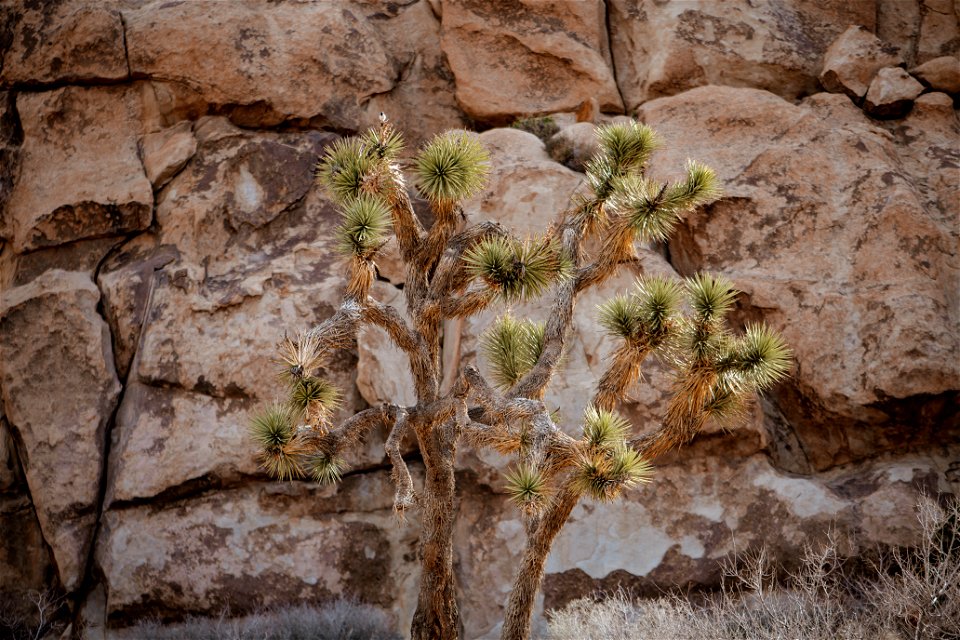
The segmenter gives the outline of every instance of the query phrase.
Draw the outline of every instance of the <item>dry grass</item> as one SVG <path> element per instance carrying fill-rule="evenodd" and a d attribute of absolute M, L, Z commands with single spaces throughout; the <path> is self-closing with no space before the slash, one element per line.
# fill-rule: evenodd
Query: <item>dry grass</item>
<path fill-rule="evenodd" d="M 716 640 L 720 639 L 767 640 L 960 640 L 960 506 L 957 502 L 945 508 L 925 499 L 917 508 L 923 533 L 918 547 L 908 550 L 895 550 L 887 554 L 864 575 L 853 576 L 832 540 L 822 547 L 807 551 L 799 569 L 783 580 L 776 579 L 777 569 L 763 551 L 741 557 L 727 568 L 722 590 L 699 605 L 677 595 L 651 600 L 634 600 L 621 592 L 601 602 L 583 598 L 550 615 L 548 637 L 552 640 Z"/>

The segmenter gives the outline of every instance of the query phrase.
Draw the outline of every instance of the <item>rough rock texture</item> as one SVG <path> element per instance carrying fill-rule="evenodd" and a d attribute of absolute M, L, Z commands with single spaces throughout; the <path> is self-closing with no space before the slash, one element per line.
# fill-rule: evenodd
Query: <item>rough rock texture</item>
<path fill-rule="evenodd" d="M 827 91 L 847 94 L 856 100 L 863 97 L 867 92 L 874 75 L 882 68 L 899 65 L 902 61 L 896 50 L 884 44 L 878 37 L 863 27 L 855 24 L 843 32 L 830 46 L 824 56 L 823 70 L 820 74 L 820 81 Z"/>
<path fill-rule="evenodd" d="M 934 90 L 954 94 L 960 93 L 960 59 L 952 56 L 942 56 L 929 61 L 912 69 L 911 74 L 926 86 Z"/>
<path fill-rule="evenodd" d="M 864 101 L 864 110 L 869 114 L 878 118 L 895 118 L 900 117 L 907 113 L 912 106 L 913 101 L 923 90 L 923 85 L 901 68 L 885 68 L 878 71 L 871 84 Z"/>
<path fill-rule="evenodd" d="M 10 42 L 0 65 L 0 82 L 7 84 L 21 84 L 34 85 L 69 82 L 112 81 L 127 79 L 129 75 L 124 46 L 124 29 L 120 12 L 109 2 L 68 1 L 43 3 L 24 2 L 9 16 Z"/>
<path fill-rule="evenodd" d="M 138 104 L 135 94 L 124 88 L 69 87 L 48 92 L 18 94 L 17 104 L 24 135 L 20 174 L 29 178 L 17 181 L 7 205 L 14 249 L 19 252 L 67 243 L 79 239 L 118 234 L 145 229 L 151 222 L 153 198 L 137 150 Z"/>
<path fill-rule="evenodd" d="M 898 149 L 890 133 L 872 124 L 846 99 L 825 94 L 814 96 L 807 106 L 795 106 L 763 91 L 714 87 L 644 104 L 640 116 L 671 142 L 669 149 L 654 155 L 658 172 L 693 154 L 717 169 L 725 187 L 725 197 L 688 221 L 671 245 L 674 264 L 684 273 L 707 268 L 728 274 L 745 293 L 742 303 L 744 318 L 761 316 L 780 329 L 796 352 L 799 367 L 793 379 L 773 393 L 794 429 L 812 466 L 821 469 L 903 446 L 957 436 L 956 387 L 960 349 L 956 332 L 958 272 L 956 204 L 935 200 L 925 171 L 956 180 L 958 127 L 955 117 L 944 116 L 939 126 L 949 143 L 916 164 L 916 175 L 894 160 Z M 709 131 L 697 130 L 697 122 L 711 123 Z M 824 331 L 808 331 L 814 324 Z"/>
<path fill-rule="evenodd" d="M 238 612 L 279 601 L 316 601 L 347 593 L 394 611 L 398 631 L 404 632 L 415 604 L 417 513 L 397 527 L 381 433 L 373 433 L 348 457 L 349 473 L 337 488 L 267 481 L 245 436 L 249 414 L 282 391 L 272 361 L 277 340 L 329 317 L 340 298 L 343 267 L 330 238 L 339 216 L 310 176 L 318 156 L 339 135 L 368 127 L 383 110 L 404 130 L 411 149 L 445 128 L 483 128 L 547 113 L 564 129 L 548 143 L 515 128 L 478 133 L 494 161 L 489 185 L 464 207 L 472 220 L 494 219 L 522 235 L 543 233 L 584 179 L 578 169 L 594 147 L 590 125 L 634 112 L 659 130 L 666 144 L 651 165 L 654 178 L 677 178 L 688 156 L 716 167 L 727 195 L 713 206 L 691 214 L 670 246 L 644 247 L 616 279 L 579 302 L 567 360 L 546 398 L 573 431 L 612 344 L 597 328 L 595 305 L 631 286 L 636 275 L 722 271 L 741 288 L 734 323 L 763 319 L 783 331 L 797 356 L 794 376 L 757 404 L 736 430 L 712 427 L 689 446 L 658 461 L 657 480 L 619 504 L 579 506 L 550 559 L 541 609 L 618 584 L 646 594 L 675 585 L 713 588 L 726 553 L 765 544 L 784 562 L 835 522 L 856 550 L 914 540 L 917 491 L 957 493 L 960 480 L 959 344 L 960 135 L 954 102 L 960 32 L 951 0 L 868 0 L 864 2 L 567 1 L 231 2 L 34 0 L 0 4 L 0 529 L 0 599 L 45 586 L 64 587 L 82 619 L 121 628 L 143 615 Z M 522 546 L 522 523 L 503 493 L 511 459 L 463 446 L 458 463 L 460 502 L 455 548 L 465 638 L 495 637 Z M 344 391 L 342 417 L 381 400 L 410 400 L 404 359 L 374 330 L 330 364 L 328 375 Z M 873 120 L 859 107 L 878 69 L 903 65 L 926 86 L 905 116 Z M 651 361 L 622 411 L 642 430 L 655 428 L 671 386 L 667 371 Z M 485 365 L 476 338 L 504 306 L 470 321 L 445 325 L 444 363 Z M 392 245 L 381 261 L 377 295 L 401 308 L 404 276 Z M 550 308 L 543 302 L 513 306 L 514 314 L 543 320 Z M 404 443 L 417 483 L 421 474 L 414 442 Z M 413 199 L 418 213 L 430 224 L 424 201 Z"/>
<path fill-rule="evenodd" d="M 24 444 L 23 467 L 45 540 L 52 549 L 61 583 L 70 591 L 79 585 L 93 534 L 103 460 L 105 430 L 121 389 L 114 370 L 109 329 L 96 309 L 101 293 L 86 274 L 50 270 L 30 283 L 5 292 L 0 306 L 0 343 L 2 396 L 6 418 Z"/>
<path fill-rule="evenodd" d="M 849 25 L 857 24 L 873 30 L 877 14 L 872 2 L 827 3 L 819 2 L 760 3 L 703 0 L 664 2 L 657 0 L 612 0 L 608 5 L 611 40 L 618 81 L 629 113 L 647 99 L 675 94 L 702 85 L 713 84 L 759 87 L 790 99 L 815 92 L 825 48 Z"/>
<path fill-rule="evenodd" d="M 558 0 L 548 3 L 525 1 L 517 3 L 490 3 L 483 0 L 442 2 L 443 49 L 456 80 L 457 100 L 468 115 L 481 122 L 498 124 L 511 121 L 519 114 L 532 115 L 557 111 L 572 111 L 588 98 L 595 97 L 603 111 L 622 112 L 623 104 L 614 78 L 606 32 L 604 3 L 594 0 Z"/>

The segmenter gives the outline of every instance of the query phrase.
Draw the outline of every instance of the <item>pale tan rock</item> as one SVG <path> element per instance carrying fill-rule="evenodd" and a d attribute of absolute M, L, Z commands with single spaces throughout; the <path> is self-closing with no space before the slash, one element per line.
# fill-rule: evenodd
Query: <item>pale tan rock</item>
<path fill-rule="evenodd" d="M 0 66 L 0 84 L 19 84 L 74 83 L 80 81 L 122 80 L 129 77 L 124 47 L 124 30 L 121 15 L 113 2 L 94 3 L 73 0 L 63 3 L 24 3 L 19 19 L 13 19 L 10 45 Z"/>
<path fill-rule="evenodd" d="M 960 93 L 960 59 L 953 56 L 942 56 L 928 61 L 911 70 L 911 74 L 926 86 L 934 90 L 954 94 Z"/>
<path fill-rule="evenodd" d="M 588 122 L 579 122 L 562 129 L 547 142 L 547 149 L 553 159 L 576 171 L 584 172 L 586 164 L 598 149 L 598 139 L 596 135 L 596 125 Z"/>
<path fill-rule="evenodd" d="M 663 2 L 656 0 L 615 0 L 608 3 L 611 41 L 619 84 L 629 113 L 646 100 L 679 93 L 697 86 L 712 84 L 763 88 L 791 100 L 815 91 L 824 51 L 848 24 L 861 24 L 872 29 L 876 18 L 875 6 L 871 2 L 823 3 L 755 4 L 706 0 Z"/>
<path fill-rule="evenodd" d="M 882 68 L 895 66 L 903 62 L 896 50 L 885 45 L 871 32 L 859 25 L 849 26 L 831 45 L 824 55 L 820 82 L 827 91 L 846 94 L 857 100 L 865 95 L 875 74 Z"/>
<path fill-rule="evenodd" d="M 902 116 L 912 107 L 913 101 L 923 90 L 923 85 L 915 79 L 902 68 L 894 67 L 889 67 L 880 70 L 873 79 L 864 101 L 864 110 L 872 116 L 880 118 L 894 118 Z"/>
<path fill-rule="evenodd" d="M 530 1 L 515 3 L 503 12 L 483 0 L 470 0 L 463 2 L 442 2 L 442 47 L 456 79 L 457 100 L 467 114 L 478 121 L 500 125 L 507 124 L 518 115 L 531 115 L 574 110 L 586 99 L 595 98 L 601 110 L 622 113 L 624 108 L 614 78 L 605 24 L 604 4 L 596 1 L 565 0 L 547 5 Z"/>
<path fill-rule="evenodd" d="M 556 163 L 547 153 L 543 142 L 532 134 L 516 129 L 503 128 L 486 131 L 478 137 L 489 151 L 492 172 L 485 188 L 481 193 L 465 203 L 463 207 L 473 222 L 491 220 L 500 222 L 519 237 L 543 234 L 547 228 L 567 206 L 572 195 L 582 180 L 581 175 Z"/>
<path fill-rule="evenodd" d="M 376 327 L 367 326 L 358 334 L 357 347 L 357 387 L 364 400 L 373 405 L 385 402 L 405 406 L 415 405 L 417 399 L 408 358 L 404 352 L 398 348 L 384 331 Z M 409 325 L 403 292 L 390 284 L 377 281 L 371 289 L 371 296 L 381 303 L 389 305 L 397 309 Z"/>
<path fill-rule="evenodd" d="M 3 364 L 0 374 L 5 415 L 25 445 L 24 471 L 43 534 L 54 555 L 61 584 L 69 591 L 79 586 L 93 533 L 104 450 L 104 434 L 120 390 L 113 364 L 109 329 L 96 310 L 101 295 L 87 274 L 51 270 L 29 283 L 5 292 L 0 307 L 0 352 Z"/>
<path fill-rule="evenodd" d="M 139 111 L 135 95 L 123 87 L 68 87 L 47 92 L 18 94 L 17 103 L 24 134 L 20 172 L 24 178 L 18 181 L 7 204 L 7 212 L 13 227 L 13 248 L 19 252 L 71 242 L 79 239 L 121 234 L 146 228 L 151 222 L 153 195 L 138 155 L 137 134 Z"/>
<path fill-rule="evenodd" d="M 873 125 L 847 100 L 837 97 L 795 106 L 762 91 L 713 87 L 646 104 L 639 115 L 670 143 L 652 160 L 653 176 L 671 177 L 687 156 L 700 159 L 717 170 L 727 195 L 704 212 L 691 216 L 671 243 L 672 262 L 682 274 L 701 269 L 723 272 L 748 295 L 741 303 L 749 319 L 764 319 L 782 332 L 799 362 L 794 376 L 771 392 L 816 469 L 900 447 L 905 436 L 915 443 L 928 439 L 939 441 L 954 428 L 944 413 L 956 384 L 960 350 L 955 333 L 958 278 L 956 223 L 947 224 L 953 214 L 929 207 L 925 176 L 907 174 L 897 158 L 907 156 L 887 132 Z M 828 104 L 833 122 L 827 121 L 819 104 Z M 922 415 L 913 407 L 928 407 Z"/>
<path fill-rule="evenodd" d="M 960 52 L 960 18 L 957 13 L 956 4 L 950 0 L 924 0 L 921 4 L 921 19 L 916 59 L 916 63 L 923 63 L 935 58 L 946 55 L 957 56 Z"/>
<path fill-rule="evenodd" d="M 271 5 L 267 12 L 259 2 L 244 1 L 227 3 L 188 2 L 184 3 L 150 2 L 125 11 L 126 39 L 132 73 L 200 89 L 204 103 L 230 108 L 232 119 L 240 124 L 270 126 L 289 119 L 316 119 L 316 124 L 348 129 L 375 122 L 377 113 L 367 114 L 364 104 L 372 96 L 393 90 L 397 73 L 375 28 L 353 7 L 336 3 L 286 3 Z"/>
<path fill-rule="evenodd" d="M 183 122 L 163 130 L 145 135 L 142 139 L 141 146 L 144 169 L 148 178 L 155 189 L 161 188 L 186 164 L 196 151 L 197 142 L 193 134 L 190 122 Z"/>
<path fill-rule="evenodd" d="M 418 573 L 414 554 L 417 526 L 398 527 L 392 509 L 393 491 L 388 472 L 380 471 L 348 478 L 333 488 L 304 482 L 253 484 L 164 505 L 131 507 L 106 512 L 97 551 L 98 563 L 103 569 L 107 590 L 107 614 L 112 617 L 160 606 L 217 615 L 228 601 L 234 615 L 266 606 L 321 601 L 351 596 L 394 613 L 397 630 L 407 627 L 415 605 Z M 411 472 L 423 477 L 415 466 Z"/>

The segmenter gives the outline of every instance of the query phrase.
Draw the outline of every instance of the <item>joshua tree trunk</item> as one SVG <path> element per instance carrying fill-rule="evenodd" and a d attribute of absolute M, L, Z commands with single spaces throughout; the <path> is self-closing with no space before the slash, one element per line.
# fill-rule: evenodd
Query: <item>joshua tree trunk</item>
<path fill-rule="evenodd" d="M 421 443 L 426 469 L 426 475 L 421 510 L 423 533 L 421 544 L 421 577 L 419 597 L 411 628 L 412 640 L 459 640 L 461 624 L 454 579 L 452 538 L 454 521 L 456 513 L 454 464 L 455 444 L 445 437 L 451 425 L 444 425 L 424 434 L 429 441 Z"/>

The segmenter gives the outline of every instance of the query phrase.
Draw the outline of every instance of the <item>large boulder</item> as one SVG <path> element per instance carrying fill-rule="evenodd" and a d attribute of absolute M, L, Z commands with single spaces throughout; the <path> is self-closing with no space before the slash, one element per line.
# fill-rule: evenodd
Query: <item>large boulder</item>
<path fill-rule="evenodd" d="M 606 27 L 604 3 L 593 0 L 563 0 L 549 4 L 527 1 L 507 5 L 490 3 L 482 0 L 442 2 L 442 46 L 456 80 L 457 100 L 468 115 L 483 123 L 504 124 L 521 114 L 527 115 L 575 110 L 584 100 L 595 98 L 603 111 L 622 113 L 623 105 L 613 73 Z"/>
<path fill-rule="evenodd" d="M 415 607 L 418 572 L 415 562 L 416 526 L 397 527 L 392 509 L 393 489 L 388 472 L 380 471 L 346 478 L 340 485 L 320 487 L 313 483 L 252 484 L 233 490 L 207 493 L 189 499 L 106 511 L 96 557 L 105 579 L 108 617 L 127 620 L 149 613 L 166 612 L 220 614 L 227 606 L 234 616 L 269 606 L 351 597 L 395 612 L 398 628 L 406 627 Z"/>
<path fill-rule="evenodd" d="M 936 198 L 925 175 L 909 173 L 897 158 L 917 151 L 904 152 L 887 132 L 874 125 L 844 97 L 822 94 L 798 107 L 763 91 L 714 87 L 648 103 L 639 114 L 671 143 L 654 157 L 654 176 L 672 177 L 664 168 L 680 167 L 683 157 L 695 157 L 717 168 L 726 196 L 700 213 L 689 216 L 670 246 L 673 265 L 682 273 L 711 269 L 727 274 L 744 293 L 740 303 L 743 319 L 764 319 L 782 331 L 798 358 L 795 376 L 772 391 L 813 467 L 822 469 L 886 451 L 955 437 L 959 347 L 955 330 L 958 269 L 955 205 L 946 210 L 927 204 Z M 942 125 L 948 140 L 957 140 L 956 119 Z M 956 159 L 942 160 L 940 172 L 952 172 Z M 939 158 L 951 158 L 950 145 L 943 145 Z M 933 157 L 916 160 L 919 166 Z"/>
<path fill-rule="evenodd" d="M 711 0 L 664 2 L 657 0 L 615 0 L 610 3 L 610 33 L 618 81 L 629 113 L 648 99 L 676 94 L 697 86 L 713 84 L 763 88 L 791 100 L 816 91 L 823 53 L 838 34 L 851 23 L 873 29 L 877 11 L 871 2 L 829 3 L 767 3 L 755 6 L 745 2 L 715 2 Z"/>
<path fill-rule="evenodd" d="M 862 98 L 867 92 L 874 75 L 882 68 L 896 66 L 903 61 L 896 49 L 883 43 L 876 35 L 860 25 L 855 25 L 848 28 L 830 45 L 824 56 L 823 70 L 820 74 L 820 80 L 824 88 L 831 92 L 845 93 L 855 100 Z"/>
<path fill-rule="evenodd" d="M 17 105 L 24 137 L 19 178 L 7 203 L 8 224 L 12 225 L 13 248 L 19 252 L 63 244 L 81 239 L 115 235 L 144 229 L 151 223 L 153 194 L 139 157 L 137 142 L 140 112 L 139 101 L 133 91 L 121 87 L 68 87 L 47 92 L 18 94 Z"/>
<path fill-rule="evenodd" d="M 10 44 L 4 55 L 0 46 L 0 84 L 12 85 L 23 84 L 29 85 L 123 80 L 130 76 L 125 53 L 123 20 L 114 2 L 88 2 L 69 0 L 65 2 L 24 2 L 7 18 L 10 22 Z"/>
<path fill-rule="evenodd" d="M 864 100 L 864 110 L 871 115 L 878 118 L 899 118 L 909 111 L 913 104 L 913 100 L 918 97 L 923 90 L 923 85 L 901 68 L 894 67 L 881 69 L 874 78 Z"/>
<path fill-rule="evenodd" d="M 197 89 L 200 100 L 213 108 L 233 110 L 235 119 L 243 124 L 272 126 L 291 118 L 350 130 L 367 121 L 365 103 L 373 96 L 391 91 L 396 83 L 397 72 L 377 31 L 357 8 L 341 3 L 279 3 L 265 11 L 259 2 L 244 1 L 227 3 L 189 3 L 149 2 L 123 12 L 131 73 Z"/>
<path fill-rule="evenodd" d="M 61 584 L 69 591 L 79 586 L 94 530 L 103 463 L 105 435 L 120 389 L 114 368 L 109 329 L 97 310 L 101 294 L 87 274 L 52 269 L 29 283 L 6 291 L 0 304 L 0 343 L 2 395 L 7 419 L 23 443 L 23 465 L 28 486 L 46 542 L 52 550 Z"/>

